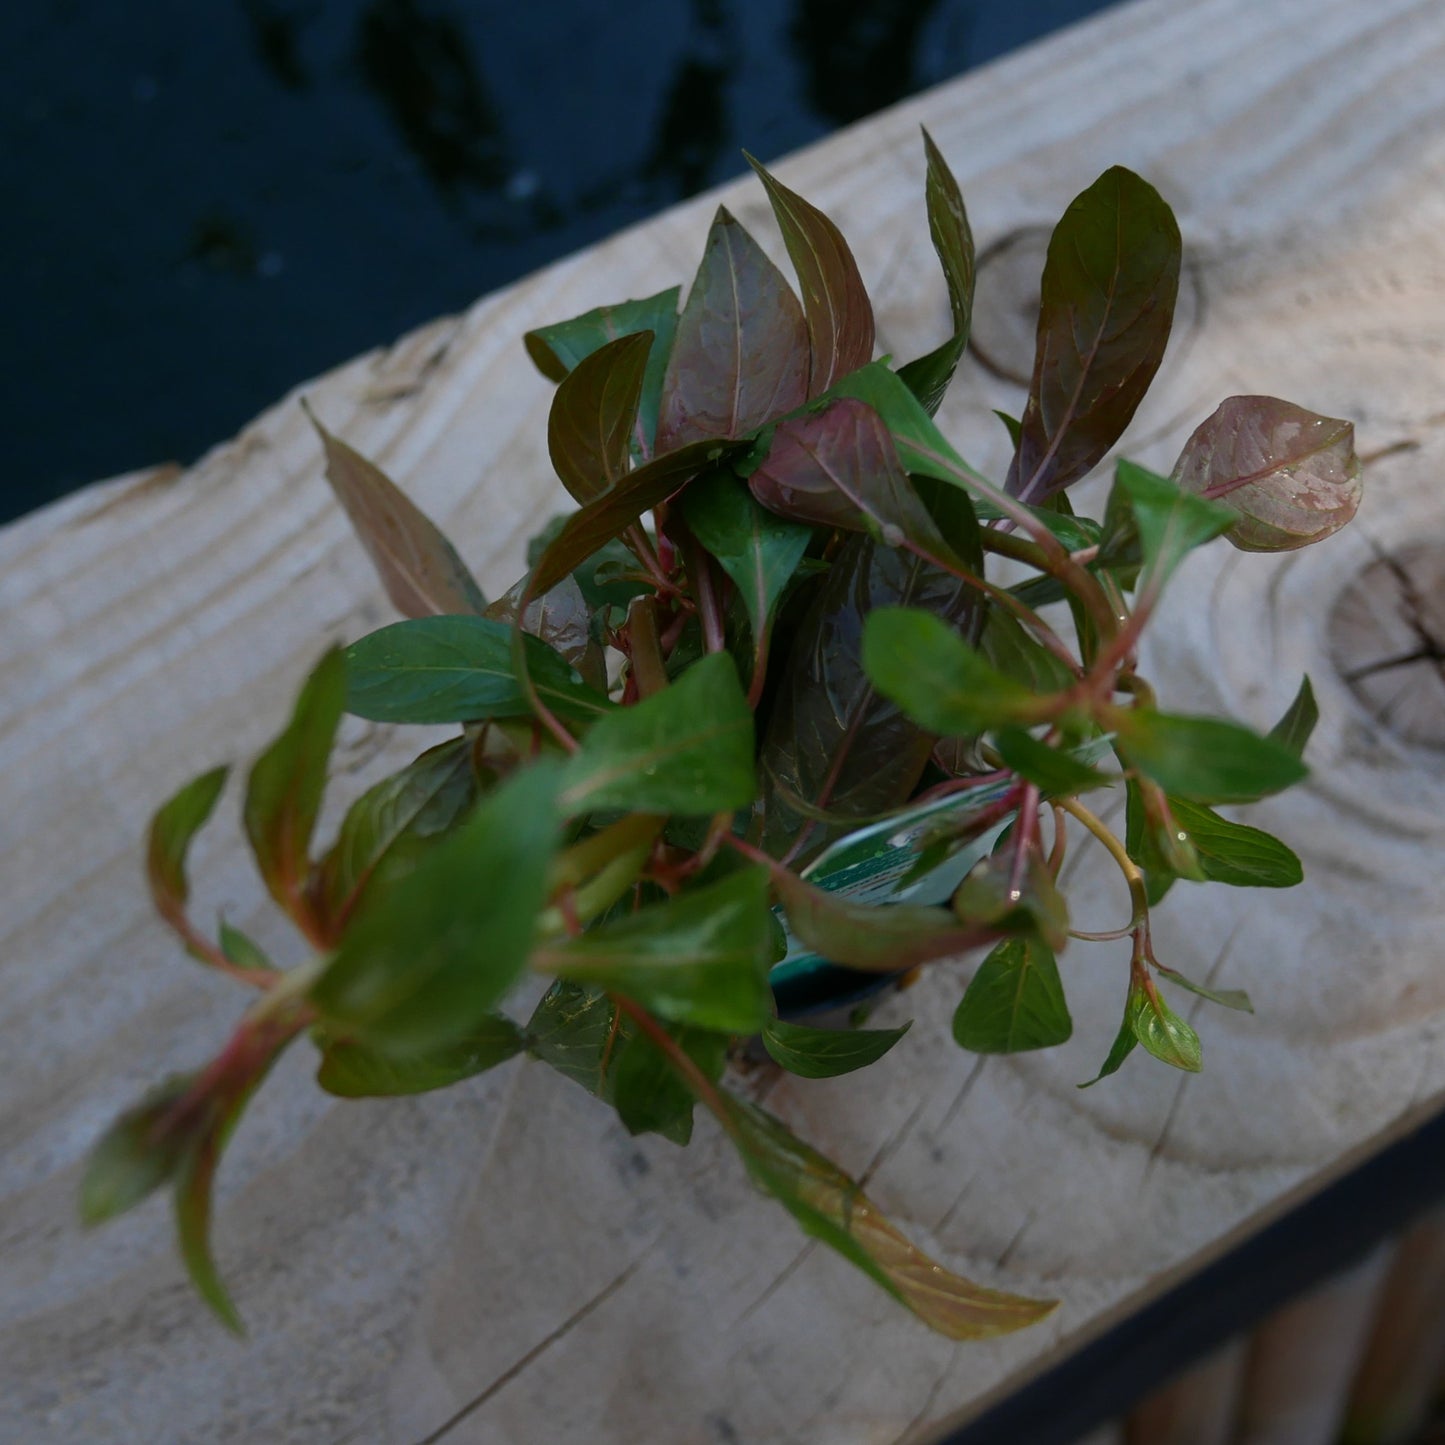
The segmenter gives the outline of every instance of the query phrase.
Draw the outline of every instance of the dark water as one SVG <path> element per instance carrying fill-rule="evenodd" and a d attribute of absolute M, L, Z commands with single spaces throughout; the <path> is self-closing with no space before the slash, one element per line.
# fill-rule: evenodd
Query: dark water
<path fill-rule="evenodd" d="M 235 430 L 292 384 L 743 169 L 741 146 L 769 159 L 1099 8 L 1106 0 L 574 0 L 558 5 L 455 0 L 6 0 L 0 7 L 0 261 L 5 317 L 0 352 L 6 458 L 0 472 L 0 518 L 15 516 L 90 480 L 171 458 L 184 462 Z"/>

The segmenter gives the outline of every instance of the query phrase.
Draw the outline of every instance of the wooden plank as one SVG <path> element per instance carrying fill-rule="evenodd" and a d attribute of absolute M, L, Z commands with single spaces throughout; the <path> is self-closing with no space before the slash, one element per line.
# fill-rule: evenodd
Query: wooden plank
<path fill-rule="evenodd" d="M 141 903 L 138 834 L 156 799 L 201 768 L 255 750 L 326 639 L 353 637 L 389 614 L 322 481 L 314 440 L 290 398 L 182 475 L 144 474 L 96 486 L 0 532 L 0 958 L 4 972 L 0 1438 L 410 1442 L 893 1440 L 961 1410 L 1445 1086 L 1445 987 L 1437 947 L 1445 904 L 1429 859 L 1445 831 L 1440 757 L 1382 728 L 1332 668 L 1325 622 L 1337 595 L 1376 554 L 1442 531 L 1440 356 L 1445 328 L 1445 37 L 1436 0 L 1140 0 L 838 136 L 781 166 L 782 177 L 833 213 L 853 242 L 880 309 L 883 348 L 907 356 L 944 333 L 946 305 L 922 223 L 919 121 L 926 122 L 963 180 L 980 240 L 1027 245 L 1101 168 L 1122 161 L 1153 178 L 1178 210 L 1191 253 L 1193 314 L 1128 442 L 1131 456 L 1165 468 L 1190 428 L 1229 392 L 1269 391 L 1359 422 L 1361 451 L 1379 452 L 1359 526 L 1323 548 L 1274 561 L 1233 557 L 1186 568 L 1169 613 L 1179 647 L 1152 666 L 1171 705 L 1272 720 L 1307 667 L 1322 699 L 1314 783 L 1257 814 L 1306 854 L 1310 883 L 1281 897 L 1178 889 L 1159 934 L 1172 964 L 1251 988 L 1260 1017 L 1209 1019 L 1206 1074 L 1191 1080 L 1142 1065 L 1080 1096 L 1117 1023 L 1125 961 L 1106 948 L 1077 948 L 1066 961 L 1077 1037 L 1060 1052 L 981 1064 L 952 1048 L 946 1022 L 966 967 L 941 969 L 886 1011 L 919 1019 L 907 1042 L 862 1079 L 774 1087 L 769 1103 L 856 1171 L 914 1237 L 969 1274 L 1066 1300 L 1056 1319 L 1028 1335 L 980 1347 L 937 1341 L 753 1194 L 714 1134 L 684 1152 L 628 1139 L 573 1088 L 523 1065 L 435 1099 L 339 1107 L 312 1089 L 300 1051 L 276 1073 L 237 1136 L 223 1173 L 217 1247 L 254 1334 L 239 1344 L 213 1327 L 182 1282 L 159 1205 L 84 1240 L 71 1223 L 80 1158 L 115 1109 L 165 1071 L 194 1064 L 237 1012 L 232 991 L 186 967 Z M 689 276 L 715 196 L 685 205 L 305 387 L 325 422 L 388 467 L 457 541 L 493 592 L 518 572 L 524 540 L 562 500 L 544 458 L 546 390 L 520 352 L 524 329 Z M 195 862 L 199 897 L 292 958 L 228 824 L 204 836 Z M 1019 390 L 968 363 L 944 422 L 978 463 L 999 470 L 1004 436 L 987 409 L 1019 407 Z M 346 781 L 357 788 L 410 746 L 359 724 L 346 733 Z M 750 183 L 721 194 L 766 239 L 762 194 Z M 990 350 L 1007 358 L 1019 296 L 991 312 Z M 1081 926 L 1109 926 L 1120 901 L 1109 891 Z"/>

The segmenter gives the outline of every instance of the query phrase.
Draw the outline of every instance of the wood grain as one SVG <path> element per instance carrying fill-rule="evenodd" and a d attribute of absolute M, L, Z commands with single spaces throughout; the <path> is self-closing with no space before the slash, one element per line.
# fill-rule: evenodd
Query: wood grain
<path fill-rule="evenodd" d="M 952 1047 L 946 1024 L 969 965 L 941 968 L 885 1011 L 919 1021 L 903 1045 L 860 1079 L 769 1085 L 769 1104 L 852 1169 L 918 1241 L 967 1274 L 1066 1301 L 1053 1321 L 1021 1338 L 961 1348 L 932 1337 L 847 1266 L 811 1246 L 746 1183 L 714 1132 L 685 1152 L 628 1138 L 579 1091 L 535 1066 L 517 1066 L 442 1096 L 353 1107 L 321 1097 L 300 1049 L 267 1082 L 225 1161 L 216 1233 L 220 1260 L 253 1333 L 237 1343 L 214 1326 L 183 1283 L 159 1203 L 90 1238 L 72 1222 L 80 1159 L 112 1114 L 163 1072 L 192 1065 L 220 1040 L 240 1006 L 234 991 L 190 967 L 146 912 L 139 837 L 154 804 L 203 767 L 254 753 L 327 640 L 355 637 L 390 614 L 322 479 L 316 441 L 292 397 L 180 475 L 164 468 L 103 483 L 0 531 L 0 948 L 5 1000 L 0 1141 L 0 1439 L 406 1445 L 645 1440 L 872 1445 L 916 1437 L 1067 1340 L 1445 1086 L 1438 847 L 1445 838 L 1445 774 L 1434 754 L 1383 728 L 1331 667 L 1325 628 L 1335 598 L 1377 552 L 1445 535 L 1438 480 L 1445 469 L 1445 34 L 1437 0 L 1139 0 L 850 130 L 777 168 L 848 234 L 878 305 L 881 349 L 908 357 L 947 334 L 947 300 L 923 226 L 921 121 L 959 173 L 983 245 L 1046 225 L 1109 163 L 1146 173 L 1178 210 L 1191 258 L 1193 310 L 1127 440 L 1131 456 L 1166 469 L 1187 432 L 1228 393 L 1270 392 L 1357 422 L 1362 452 L 1378 452 L 1358 525 L 1322 548 L 1277 560 L 1209 553 L 1184 569 L 1168 611 L 1178 648 L 1150 663 L 1170 706 L 1272 721 L 1308 668 L 1324 711 L 1308 786 L 1256 812 L 1306 856 L 1307 886 L 1284 896 L 1181 887 L 1161 917 L 1161 953 L 1183 972 L 1250 988 L 1259 1016 L 1198 1016 L 1208 1067 L 1195 1079 L 1135 1059 L 1109 1084 L 1080 1095 L 1118 1025 L 1127 962 L 1111 947 L 1078 947 L 1064 960 L 1077 1034 L 1062 1051 L 979 1063 Z M 545 461 L 546 385 L 524 361 L 525 329 L 689 277 L 719 197 L 782 259 L 760 187 L 749 181 L 676 209 L 303 387 L 326 425 L 382 464 L 450 534 L 493 594 L 517 575 L 526 538 L 565 500 Z M 286 959 L 297 957 L 242 856 L 231 793 L 194 859 L 201 915 L 219 908 Z M 973 460 L 1001 475 L 1005 435 L 988 408 L 1019 409 L 1021 389 L 968 360 L 942 420 Z M 349 724 L 340 796 L 400 761 L 416 741 Z M 1075 884 L 1101 883 L 1081 927 L 1112 927 L 1123 905 L 1104 872 L 1080 869 Z"/>

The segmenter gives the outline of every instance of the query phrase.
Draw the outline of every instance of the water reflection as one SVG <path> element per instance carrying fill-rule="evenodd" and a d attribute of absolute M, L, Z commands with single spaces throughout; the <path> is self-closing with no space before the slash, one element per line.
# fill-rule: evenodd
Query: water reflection
<path fill-rule="evenodd" d="M 692 0 L 691 29 L 687 50 L 674 68 L 651 149 L 641 167 L 641 177 L 656 187 L 661 181 L 666 198 L 682 198 L 697 193 L 717 177 L 721 159 L 735 149 L 735 133 L 729 109 L 729 80 L 739 69 L 738 41 L 729 6 L 722 0 Z"/>

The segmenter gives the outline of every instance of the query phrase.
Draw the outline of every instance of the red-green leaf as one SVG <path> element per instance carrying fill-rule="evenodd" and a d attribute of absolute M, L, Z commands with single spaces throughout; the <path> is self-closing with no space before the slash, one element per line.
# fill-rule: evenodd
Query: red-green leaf
<path fill-rule="evenodd" d="M 856 1265 L 937 1332 L 956 1340 L 989 1338 L 1027 1328 L 1052 1312 L 1057 1302 L 1031 1299 L 979 1286 L 942 1268 L 904 1237 L 863 1192 L 860 1186 L 837 1166 L 792 1134 L 776 1117 L 736 1097 L 718 1090 L 713 1097 L 724 1125 L 756 1184 L 783 1204 L 808 1234 L 820 1239 Z"/>
<path fill-rule="evenodd" d="M 422 617 L 435 614 L 480 613 L 486 604 L 481 590 L 447 538 L 377 467 L 327 431 L 312 417 L 325 449 L 327 479 L 369 555 L 393 605 L 406 617 Z"/>
<path fill-rule="evenodd" d="M 229 770 L 223 765 L 200 776 L 181 789 L 157 811 L 150 825 L 147 849 L 147 878 L 153 903 L 161 917 L 172 926 L 191 947 L 185 909 L 189 894 L 186 860 L 191 842 L 210 817 L 223 789 Z"/>
<path fill-rule="evenodd" d="M 1028 502 L 1040 501 L 1070 485 L 1097 464 L 1126 428 L 1162 361 L 1172 322 L 1180 272 L 1181 240 L 1173 214 L 1154 188 L 1127 169 L 1115 166 L 1073 201 L 1052 235 L 1043 272 L 1035 364 L 1018 447 L 1008 477 L 1007 490 Z"/>
<path fill-rule="evenodd" d="M 577 579 L 569 574 L 546 593 L 531 600 L 521 621 L 522 630 L 543 642 L 569 662 L 587 686 L 604 695 L 607 691 L 605 654 L 593 631 L 592 609 Z M 487 618 L 513 624 L 517 622 L 517 610 L 527 586 L 527 579 L 523 578 L 488 606 L 485 613 Z"/>
<path fill-rule="evenodd" d="M 748 437 L 773 418 L 799 407 L 807 398 L 808 344 L 802 308 L 781 274 L 732 215 L 720 207 L 679 325 L 663 388 L 657 442 L 660 454 L 696 441 Z"/>
<path fill-rule="evenodd" d="M 243 814 L 245 829 L 263 881 L 278 904 L 295 918 L 302 909 L 301 892 L 309 867 L 308 850 L 327 779 L 327 768 L 346 694 L 346 665 L 341 649 L 333 648 L 325 655 L 302 688 L 289 725 L 257 760 L 249 776 Z"/>
<path fill-rule="evenodd" d="M 927 160 L 926 198 L 931 237 L 944 271 L 954 329 L 953 335 L 936 349 L 900 368 L 898 373 L 931 416 L 936 413 L 968 342 L 971 326 L 976 268 L 975 246 L 961 191 L 942 155 L 925 128 L 923 136 Z"/>
<path fill-rule="evenodd" d="M 854 259 L 840 231 L 826 215 L 773 177 L 755 158 L 745 156 L 763 182 L 801 286 L 811 357 L 808 396 L 815 396 L 827 390 L 837 379 L 870 362 L 876 328 L 871 304 Z"/>
<path fill-rule="evenodd" d="M 648 330 L 611 341 L 581 361 L 561 382 L 555 394 L 548 418 L 548 449 L 554 468 L 568 491 L 578 503 L 585 504 L 618 484 L 630 465 L 630 445 L 653 336 Z"/>
<path fill-rule="evenodd" d="M 1223 505 L 1237 518 L 1226 535 L 1235 546 L 1247 551 L 1280 551 L 1300 548 L 1331 535 L 1353 519 L 1362 495 L 1362 470 L 1354 449 L 1353 424 L 1311 412 L 1285 401 L 1265 396 L 1238 396 L 1228 399 L 1189 437 L 1172 476 L 1182 489 Z"/>

